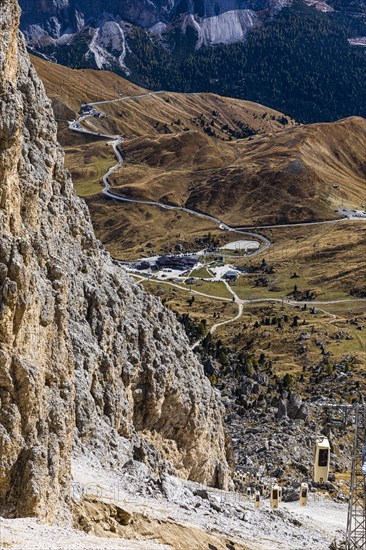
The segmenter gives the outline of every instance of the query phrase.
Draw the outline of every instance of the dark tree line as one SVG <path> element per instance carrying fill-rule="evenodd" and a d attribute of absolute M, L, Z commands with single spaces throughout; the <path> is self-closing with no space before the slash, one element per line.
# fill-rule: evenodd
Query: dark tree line
<path fill-rule="evenodd" d="M 290 8 L 283 9 L 279 15 L 270 22 L 250 32 L 245 42 L 207 47 L 196 50 L 197 36 L 192 28 L 188 27 L 185 35 L 178 30 L 167 37 L 165 44 L 142 29 L 133 27 L 128 39 L 129 48 L 125 62 L 131 71 L 131 80 L 149 89 L 185 92 L 214 92 L 222 95 L 252 100 L 277 109 L 303 122 L 330 121 L 352 115 L 366 116 L 366 48 L 350 46 L 347 39 L 353 36 L 366 36 L 364 9 L 366 4 L 365 0 L 327 0 L 337 11 L 325 14 L 307 6 L 302 0 L 295 0 Z M 63 64 L 73 67 L 92 67 L 92 59 L 88 54 L 88 45 L 91 39 L 90 30 L 86 29 L 69 45 L 45 47 L 43 51 Z M 117 65 L 111 69 L 122 71 Z"/>
<path fill-rule="evenodd" d="M 297 0 L 294 7 L 285 10 L 272 22 L 250 33 L 246 42 L 240 42 L 229 45 L 203 48 L 196 52 L 192 49 L 196 38 L 191 34 L 186 37 L 187 45 L 176 44 L 172 52 L 162 47 L 158 41 L 150 39 L 144 31 L 136 29 L 131 38 L 132 51 L 128 63 L 133 69 L 134 80 L 150 88 L 189 92 L 204 91 L 256 101 L 278 109 L 304 122 L 336 120 L 351 115 L 366 116 L 365 88 L 366 78 L 366 49 L 350 46 L 347 39 L 352 35 L 366 34 L 366 28 L 362 19 L 348 17 L 339 13 L 325 14 L 305 6 L 301 0 Z M 181 49 L 191 54 L 181 56 Z"/>

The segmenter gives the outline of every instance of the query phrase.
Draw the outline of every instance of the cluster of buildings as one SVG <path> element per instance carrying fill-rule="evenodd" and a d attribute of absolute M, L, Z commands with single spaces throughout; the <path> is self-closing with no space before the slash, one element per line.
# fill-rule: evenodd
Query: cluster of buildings
<path fill-rule="evenodd" d="M 152 261 L 142 260 L 138 263 L 134 264 L 133 267 L 138 270 L 147 270 L 149 269 L 154 272 L 162 270 L 175 270 L 183 272 L 193 270 L 197 263 L 198 263 L 199 257 L 198 255 L 185 255 L 163 255 L 158 257 Z"/>
<path fill-rule="evenodd" d="M 175 255 L 173 256 L 161 256 L 157 259 L 156 264 L 159 270 L 168 268 L 174 270 L 184 271 L 188 270 L 192 270 L 198 262 L 200 256 L 196 255 Z"/>
<path fill-rule="evenodd" d="M 88 104 L 82 104 L 79 113 L 82 116 L 87 116 L 85 115 L 91 116 L 93 116 L 98 117 L 96 118 L 102 117 L 102 113 L 95 109 L 92 105 Z"/>

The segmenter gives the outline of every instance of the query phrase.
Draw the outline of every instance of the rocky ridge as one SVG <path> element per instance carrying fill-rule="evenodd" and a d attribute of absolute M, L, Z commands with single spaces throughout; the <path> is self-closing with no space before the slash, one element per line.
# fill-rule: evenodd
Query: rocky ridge
<path fill-rule="evenodd" d="M 75 196 L 71 180 L 63 165 L 63 154 L 56 140 L 56 127 L 50 102 L 27 56 L 23 39 L 18 33 L 19 8 L 14 0 L 5 0 L 0 7 L 0 220 L 1 228 L 0 257 L 0 515 L 7 516 L 37 515 L 49 520 L 69 514 L 72 452 L 117 469 L 132 460 L 144 462 L 151 471 L 172 473 L 201 482 L 225 487 L 229 479 L 220 398 L 205 377 L 202 367 L 190 350 L 189 342 L 174 317 L 158 300 L 147 294 L 131 281 L 120 267 L 114 264 L 94 235 L 86 205 Z"/>

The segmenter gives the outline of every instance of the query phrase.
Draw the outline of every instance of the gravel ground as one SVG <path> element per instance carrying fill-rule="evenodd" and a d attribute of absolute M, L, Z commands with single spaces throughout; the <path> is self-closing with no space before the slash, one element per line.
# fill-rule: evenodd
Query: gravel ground
<path fill-rule="evenodd" d="M 300 507 L 299 502 L 281 503 L 279 510 L 270 510 L 269 500 L 263 500 L 259 509 L 254 509 L 253 502 L 243 495 L 208 488 L 192 482 L 185 482 L 169 476 L 154 479 L 149 477 L 147 469 L 140 463 L 135 462 L 117 472 L 103 469 L 83 458 L 75 461 L 73 468 L 74 483 L 73 496 L 78 500 L 82 494 L 97 495 L 101 500 L 114 503 L 131 513 L 142 514 L 153 521 L 172 520 L 188 529 L 194 527 L 212 535 L 229 537 L 234 542 L 250 550 L 298 550 L 303 549 L 326 550 L 335 539 L 342 540 L 346 524 L 347 504 L 334 502 L 312 493 L 307 507 Z M 154 541 L 130 540 L 99 538 L 65 527 L 43 525 L 38 519 L 0 520 L 0 547 L 27 550 L 90 549 L 127 550 L 142 549 L 150 550 L 172 548 Z M 201 550 L 201 546 L 186 549 Z M 136 538 L 144 538 L 141 534 L 136 533 Z"/>
<path fill-rule="evenodd" d="M 5 549 L 9 548 L 13 550 L 167 550 L 171 547 L 150 541 L 137 541 L 97 537 L 89 535 L 80 531 L 76 531 L 68 527 L 61 527 L 45 525 L 40 520 L 33 518 L 12 519 L 12 520 L 0 518 L 0 548 Z"/>
<path fill-rule="evenodd" d="M 229 536 L 239 543 L 244 544 L 251 550 L 271 550 L 275 549 L 292 550 L 307 549 L 326 550 L 335 538 L 341 540 L 346 525 L 347 505 L 343 503 L 336 503 L 315 493 L 311 494 L 308 507 L 300 507 L 299 502 L 281 503 L 279 510 L 271 510 L 268 500 L 263 500 L 260 509 L 256 510 L 252 502 L 245 495 L 208 488 L 192 482 L 185 482 L 166 475 L 159 481 L 146 477 L 147 473 L 141 463 L 136 463 L 121 474 L 114 472 L 95 470 L 95 465 L 91 468 L 84 459 L 74 462 L 74 479 L 83 486 L 91 484 L 92 491 L 96 478 L 103 488 L 109 487 L 113 488 L 112 497 L 127 509 L 147 513 L 150 517 L 162 520 L 172 518 L 178 523 L 189 526 L 193 525 L 208 532 Z"/>

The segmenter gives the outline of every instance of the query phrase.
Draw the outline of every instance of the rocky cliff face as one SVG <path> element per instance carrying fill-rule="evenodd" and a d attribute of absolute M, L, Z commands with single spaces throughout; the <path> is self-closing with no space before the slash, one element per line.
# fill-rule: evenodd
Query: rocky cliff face
<path fill-rule="evenodd" d="M 119 18 L 124 21 L 140 27 L 149 28 L 159 22 L 168 23 L 181 14 L 191 14 L 198 18 L 205 18 L 214 17 L 230 11 L 251 10 L 258 12 L 267 9 L 271 9 L 288 4 L 293 0 L 150 0 L 126 0 L 122 2 L 115 0 L 104 2 L 97 0 L 90 2 L 83 0 L 52 0 L 48 2 L 37 0 L 22 0 L 20 4 L 23 12 L 23 17 L 25 25 L 37 25 L 42 24 L 47 32 L 54 38 L 58 38 L 62 32 L 72 29 L 79 30 L 83 24 L 87 22 L 93 24 L 93 19 L 101 20 L 106 18 L 115 19 Z"/>
<path fill-rule="evenodd" d="M 95 238 L 85 204 L 75 196 L 70 179 L 63 166 L 63 154 L 56 141 L 56 127 L 50 103 L 26 53 L 23 40 L 17 33 L 19 11 L 15 0 L 1 0 L 0 9 L 0 406 L 0 515 L 39 515 L 51 520 L 62 513 L 67 514 L 71 473 L 71 453 L 86 453 L 111 467 L 121 467 L 130 459 L 143 461 L 156 471 L 163 470 L 211 484 L 226 485 L 228 472 L 220 400 L 203 374 L 203 369 L 191 352 L 187 339 L 171 313 L 129 279 L 123 270 L 116 266 Z"/>

